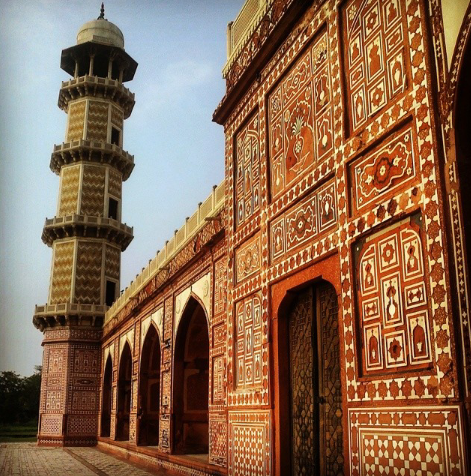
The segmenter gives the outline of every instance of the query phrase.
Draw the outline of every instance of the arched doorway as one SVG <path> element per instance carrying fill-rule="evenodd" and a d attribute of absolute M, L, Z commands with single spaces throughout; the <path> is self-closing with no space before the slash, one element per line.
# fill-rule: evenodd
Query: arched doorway
<path fill-rule="evenodd" d="M 469 117 L 469 113 L 471 109 L 471 91 L 469 86 L 471 83 L 471 41 L 469 41 L 463 54 L 463 62 L 461 66 L 457 88 L 455 102 L 455 111 L 454 120 L 455 136 L 456 156 L 460 186 L 462 215 L 465 243 L 465 257 L 469 261 L 471 258 L 471 187 L 468 186 L 471 182 L 471 127 Z M 468 265 L 468 273 L 471 271 Z"/>
<path fill-rule="evenodd" d="M 471 339 L 469 321 L 466 325 L 466 312 L 470 312 L 471 303 L 469 291 L 471 287 L 471 189 L 470 185 L 471 181 L 471 127 L 469 117 L 471 106 L 471 32 L 462 30 L 461 34 L 467 36 L 467 40 L 461 54 L 461 62 L 455 57 L 456 67 L 459 71 L 454 103 L 453 127 L 450 132 L 452 137 L 454 132 L 456 164 L 458 170 L 459 190 L 450 190 L 453 200 L 457 194 L 462 215 L 450 199 L 451 219 L 452 226 L 457 227 L 452 236 L 452 242 L 457 278 L 456 282 L 457 290 L 456 308 L 454 313 L 456 329 L 460 329 L 462 339 L 456 339 L 458 354 L 464 356 L 459 360 L 464 363 L 459 366 L 464 388 L 469 390 L 471 386 Z M 467 433 L 468 445 L 471 440 L 471 403 L 464 404 L 466 414 L 464 426 L 468 429 Z M 467 14 L 471 11 L 469 5 Z M 461 44 L 459 37 L 457 45 Z M 471 458 L 467 459 L 471 464 Z"/>
<path fill-rule="evenodd" d="M 118 379 L 117 418 L 117 439 L 122 440 L 129 440 L 129 428 L 131 399 L 131 382 L 132 360 L 131 352 L 129 344 L 126 341 L 120 359 Z"/>
<path fill-rule="evenodd" d="M 286 415 L 280 420 L 283 441 L 290 442 L 290 451 L 281 451 L 283 474 L 290 474 L 294 476 L 309 474 L 332 475 L 342 475 L 344 467 L 342 421 L 342 400 L 340 372 L 340 346 L 338 326 L 338 302 L 335 288 L 328 282 L 323 281 L 291 294 L 290 298 L 291 302 L 283 307 L 283 315 L 279 315 L 278 344 L 280 371 L 280 403 L 283 407 L 279 413 Z"/>
<path fill-rule="evenodd" d="M 111 421 L 112 392 L 112 363 L 111 356 L 108 356 L 105 368 L 103 384 L 102 399 L 101 431 L 101 437 L 110 437 Z"/>
<path fill-rule="evenodd" d="M 160 396 L 160 366 L 161 360 L 160 339 L 155 327 L 151 324 L 148 331 L 143 345 L 141 358 L 139 392 L 138 413 L 138 441 L 139 445 L 157 446 L 159 439 Z"/>
<path fill-rule="evenodd" d="M 204 309 L 194 298 L 190 298 L 181 319 L 177 332 L 175 343 L 173 395 L 173 452 L 181 454 L 203 454 L 208 453 L 209 442 L 208 429 L 208 394 L 209 372 L 209 346 L 208 327 Z"/>

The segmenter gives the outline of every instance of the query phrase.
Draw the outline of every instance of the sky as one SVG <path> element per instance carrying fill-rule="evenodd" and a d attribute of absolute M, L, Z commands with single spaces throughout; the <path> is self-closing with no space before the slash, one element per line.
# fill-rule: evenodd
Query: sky
<path fill-rule="evenodd" d="M 112 0 L 105 3 L 105 18 L 117 25 L 124 34 L 126 52 L 139 63 L 134 80 L 125 84 L 135 95 L 136 102 L 132 115 L 124 123 L 123 148 L 134 156 L 135 168 L 129 179 L 123 184 L 122 221 L 134 227 L 134 240 L 122 255 L 121 270 L 121 289 L 128 285 L 156 253 L 211 192 L 212 186 L 220 183 L 224 176 L 224 135 L 222 127 L 212 122 L 212 114 L 224 94 L 225 86 L 221 71 L 226 59 L 226 28 L 229 21 L 234 20 L 244 2 L 240 0 Z M 76 45 L 76 35 L 81 25 L 98 17 L 101 2 L 96 0 L 0 0 L 0 371 L 11 370 L 27 377 L 42 360 L 42 333 L 31 324 L 35 306 L 47 303 L 51 266 L 52 250 L 40 240 L 45 219 L 55 216 L 59 189 L 59 178 L 48 168 L 53 145 L 65 141 L 66 114 L 57 107 L 59 87 L 70 76 L 60 69 L 61 50 Z"/>

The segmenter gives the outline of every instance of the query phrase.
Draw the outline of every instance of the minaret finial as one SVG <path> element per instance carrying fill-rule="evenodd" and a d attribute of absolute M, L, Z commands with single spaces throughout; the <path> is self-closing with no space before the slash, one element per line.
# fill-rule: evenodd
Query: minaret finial
<path fill-rule="evenodd" d="M 101 6 L 100 15 L 97 19 L 99 20 L 100 19 L 105 19 L 104 16 L 104 3 L 102 2 Z"/>

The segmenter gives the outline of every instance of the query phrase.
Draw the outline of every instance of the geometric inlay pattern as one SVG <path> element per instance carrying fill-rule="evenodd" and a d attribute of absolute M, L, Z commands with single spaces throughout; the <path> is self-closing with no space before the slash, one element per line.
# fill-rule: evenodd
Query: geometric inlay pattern
<path fill-rule="evenodd" d="M 76 270 L 75 289 L 75 302 L 85 304 L 101 304 L 101 279 L 103 247 L 102 243 L 98 242 L 91 242 L 79 241 L 78 246 Z"/>
<path fill-rule="evenodd" d="M 103 216 L 104 208 L 105 176 L 106 169 L 104 167 L 92 166 L 87 165 L 83 167 L 82 191 L 81 200 L 81 214 L 91 216 Z"/>
<path fill-rule="evenodd" d="M 60 198 L 58 216 L 63 216 L 77 213 L 77 206 L 79 190 L 79 186 L 81 167 L 79 166 L 68 166 L 61 169 L 61 181 Z"/>
<path fill-rule="evenodd" d="M 69 415 L 67 421 L 67 434 L 70 435 L 80 436 L 81 435 L 97 435 L 97 426 L 98 422 L 96 417 L 86 417 L 82 415 Z"/>
<path fill-rule="evenodd" d="M 422 243 L 420 233 L 420 225 L 421 215 L 415 215 L 396 224 L 387 229 L 361 241 L 354 246 L 358 253 L 357 265 L 359 324 L 362 330 L 363 371 L 369 374 L 377 372 L 397 372 L 400 368 L 410 366 L 428 367 L 431 362 L 430 330 L 428 312 L 428 302 L 425 281 Z"/>
<path fill-rule="evenodd" d="M 227 430 L 228 432 L 227 413 L 222 413 L 210 412 L 209 421 L 209 460 L 211 464 L 216 464 L 220 466 L 227 466 Z"/>
<path fill-rule="evenodd" d="M 53 249 L 54 251 L 54 262 L 52 276 L 52 280 L 50 288 L 50 296 L 49 303 L 52 304 L 70 302 L 71 296 L 71 287 L 74 256 L 75 242 L 73 241 L 62 243 L 54 243 Z"/>
<path fill-rule="evenodd" d="M 251 117 L 248 123 L 238 134 L 236 138 L 236 156 L 235 160 L 237 173 L 236 180 L 235 194 L 236 222 L 239 226 L 259 209 L 260 201 L 260 165 L 259 122 L 257 114 Z"/>
<path fill-rule="evenodd" d="M 333 147 L 331 89 L 329 69 L 329 62 L 327 33 L 324 31 L 314 43 L 290 70 L 288 74 L 269 96 L 269 145 L 271 180 L 271 197 L 277 197 L 283 190 L 312 166 L 325 160 Z"/>
<path fill-rule="evenodd" d="M 80 101 L 69 104 L 68 113 L 68 125 L 67 142 L 79 140 L 83 139 L 83 135 L 85 112 L 86 103 L 85 99 Z"/>
<path fill-rule="evenodd" d="M 271 243 L 271 255 L 273 260 L 284 256 L 288 252 L 307 241 L 318 237 L 316 236 L 328 229 L 336 223 L 337 219 L 337 206 L 336 199 L 335 182 L 329 182 L 320 190 L 311 194 L 294 207 L 272 222 L 270 227 Z"/>
<path fill-rule="evenodd" d="M 464 458 L 460 410 L 458 406 L 432 407 L 411 407 L 403 409 L 393 408 L 371 409 L 348 409 L 349 441 L 351 448 L 351 474 L 357 476 L 396 475 L 439 476 L 443 475 L 466 474 Z"/>
<path fill-rule="evenodd" d="M 122 178 L 122 174 L 113 168 L 110 168 L 109 170 L 108 193 L 117 199 L 121 199 Z"/>
<path fill-rule="evenodd" d="M 349 167 L 352 185 L 352 202 L 354 210 L 359 210 L 368 205 L 371 207 L 377 205 L 378 200 L 384 200 L 400 187 L 405 187 L 408 183 L 418 180 L 416 168 L 412 127 L 410 126 L 392 135 L 381 148 L 353 162 Z"/>
<path fill-rule="evenodd" d="M 105 253 L 105 276 L 113 279 L 119 281 L 120 277 L 120 261 L 121 253 L 120 249 L 106 244 Z"/>
<path fill-rule="evenodd" d="M 108 118 L 109 102 L 89 101 L 87 132 L 87 139 L 91 140 L 106 142 L 107 140 Z"/>
<path fill-rule="evenodd" d="M 60 436 L 62 432 L 62 422 L 63 418 L 62 415 L 51 415 L 41 414 L 41 426 L 40 431 L 41 435 L 45 435 Z"/>
<path fill-rule="evenodd" d="M 261 294 L 257 293 L 241 301 L 236 304 L 236 334 L 235 344 L 236 366 L 236 387 L 239 389 L 254 386 L 260 386 L 262 383 L 262 327 L 261 304 Z"/>
<path fill-rule="evenodd" d="M 229 441 L 231 442 L 229 446 L 229 469 L 228 474 L 240 476 L 267 476 L 271 474 L 270 433 L 271 433 L 270 422 L 270 412 L 260 411 L 258 412 L 246 411 L 242 413 L 229 413 Z"/>
<path fill-rule="evenodd" d="M 345 75 L 349 93 L 347 97 L 348 123 L 351 134 L 364 125 L 369 119 L 387 104 L 389 100 L 407 90 L 409 82 L 407 73 L 409 52 L 407 37 L 404 33 L 407 29 L 407 18 L 405 12 L 405 2 L 398 0 L 351 0 L 342 7 L 342 18 L 344 26 L 344 41 Z"/>
<path fill-rule="evenodd" d="M 252 275 L 260 269 L 261 263 L 261 250 L 260 235 L 255 235 L 252 239 L 248 240 L 240 247 L 235 251 L 236 271 L 236 282 L 239 282 Z"/>

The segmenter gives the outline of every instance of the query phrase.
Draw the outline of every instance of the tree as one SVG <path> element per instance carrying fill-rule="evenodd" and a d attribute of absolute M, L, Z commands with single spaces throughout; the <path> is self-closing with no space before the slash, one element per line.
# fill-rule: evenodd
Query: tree
<path fill-rule="evenodd" d="M 0 423 L 7 424 L 16 422 L 19 415 L 21 406 L 20 401 L 20 397 L 22 390 L 22 379 L 16 372 L 10 371 L 4 371 L 0 373 Z"/>
<path fill-rule="evenodd" d="M 6 371 L 0 372 L 0 424 L 24 423 L 37 420 L 39 412 L 39 405 L 41 374 L 41 366 L 36 366 L 34 374 L 28 377 L 21 377 L 16 372 L 10 371 Z"/>

